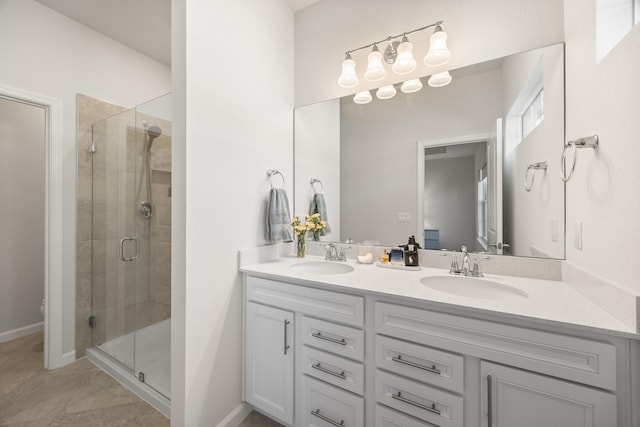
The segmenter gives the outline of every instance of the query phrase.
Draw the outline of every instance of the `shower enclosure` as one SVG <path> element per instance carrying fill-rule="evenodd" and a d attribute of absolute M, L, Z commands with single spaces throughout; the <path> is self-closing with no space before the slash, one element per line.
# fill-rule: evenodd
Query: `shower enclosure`
<path fill-rule="evenodd" d="M 87 351 L 88 357 L 163 412 L 168 415 L 170 394 L 170 338 L 171 296 L 170 291 L 171 213 L 171 100 L 168 94 L 93 124 L 92 129 L 92 143 L 89 149 L 92 154 L 92 229 L 91 342 L 92 348 Z"/>

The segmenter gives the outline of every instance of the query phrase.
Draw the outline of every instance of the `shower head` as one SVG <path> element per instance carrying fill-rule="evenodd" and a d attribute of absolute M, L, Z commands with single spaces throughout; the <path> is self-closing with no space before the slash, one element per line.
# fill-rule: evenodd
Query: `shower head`
<path fill-rule="evenodd" d="M 150 138 L 152 140 L 162 135 L 162 129 L 157 126 L 154 125 L 146 127 L 146 132 L 147 134 Z"/>

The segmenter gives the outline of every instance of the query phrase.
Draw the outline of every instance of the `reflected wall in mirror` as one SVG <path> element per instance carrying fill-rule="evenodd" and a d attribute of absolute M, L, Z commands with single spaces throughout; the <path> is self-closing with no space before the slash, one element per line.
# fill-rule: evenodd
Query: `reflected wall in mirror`
<path fill-rule="evenodd" d="M 560 159 L 564 141 L 564 45 L 554 45 L 450 71 L 454 81 L 442 88 L 424 87 L 420 92 L 409 94 L 398 93 L 393 99 L 377 100 L 365 105 L 354 104 L 351 96 L 295 109 L 295 213 L 307 213 L 314 190 L 308 181 L 312 178 L 322 180 L 332 232 L 321 239 L 327 241 L 375 241 L 384 246 L 401 245 L 411 234 L 431 248 L 458 250 L 463 243 L 477 252 L 555 258 L 564 258 L 564 185 L 559 177 Z M 524 188 L 525 175 L 528 165 L 547 161 L 547 169 L 533 170 L 534 182 L 529 192 Z"/>

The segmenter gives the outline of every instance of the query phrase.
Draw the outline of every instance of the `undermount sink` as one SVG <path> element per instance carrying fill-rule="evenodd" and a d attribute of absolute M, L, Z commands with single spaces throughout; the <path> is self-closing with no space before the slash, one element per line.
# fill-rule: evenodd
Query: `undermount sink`
<path fill-rule="evenodd" d="M 527 299 L 530 296 L 524 291 L 511 286 L 482 278 L 450 275 L 452 276 L 430 276 L 422 278 L 420 282 L 424 285 L 435 290 L 455 295 L 472 298 L 499 300 Z"/>
<path fill-rule="evenodd" d="M 289 266 L 293 269 L 300 272 L 315 274 L 343 274 L 351 272 L 355 269 L 353 266 L 346 264 L 337 262 L 325 261 L 306 261 Z"/>

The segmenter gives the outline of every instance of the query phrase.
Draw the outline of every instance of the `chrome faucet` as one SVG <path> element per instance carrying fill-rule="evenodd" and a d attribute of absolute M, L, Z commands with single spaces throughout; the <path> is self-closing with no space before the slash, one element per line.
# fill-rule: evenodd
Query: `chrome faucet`
<path fill-rule="evenodd" d="M 461 270 L 461 273 L 466 276 L 468 276 L 471 270 L 470 268 L 469 261 L 469 256 L 467 251 L 467 247 L 464 243 L 461 246 L 461 251 L 463 255 Z"/>
<path fill-rule="evenodd" d="M 480 256 L 473 258 L 473 266 L 470 268 L 470 256 L 467 249 L 467 245 L 461 245 L 461 250 L 463 257 L 461 265 L 459 267 L 457 256 L 453 253 L 441 253 L 441 256 L 451 256 L 452 260 L 450 266 L 449 274 L 461 275 L 475 277 L 482 277 L 484 276 L 481 270 L 480 261 L 481 260 L 490 258 L 487 256 Z"/>
<path fill-rule="evenodd" d="M 346 261 L 346 256 L 344 250 L 341 246 L 339 250 L 334 243 L 329 243 L 325 248 L 325 260 L 330 261 L 342 261 L 342 262 Z"/>

